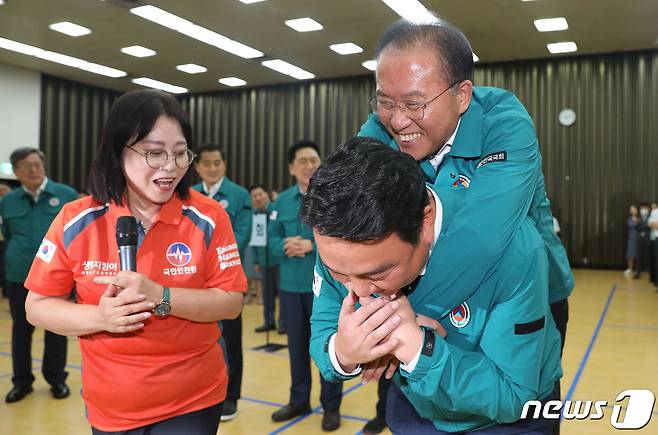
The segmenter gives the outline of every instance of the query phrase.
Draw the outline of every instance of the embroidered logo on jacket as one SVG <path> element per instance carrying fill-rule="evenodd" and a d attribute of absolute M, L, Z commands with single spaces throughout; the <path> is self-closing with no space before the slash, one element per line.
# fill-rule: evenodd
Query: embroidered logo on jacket
<path fill-rule="evenodd" d="M 192 253 L 190 248 L 185 244 L 181 242 L 176 242 L 171 244 L 168 248 L 166 252 L 166 257 L 169 262 L 172 266 L 181 267 L 185 266 L 191 261 L 192 257 Z"/>
<path fill-rule="evenodd" d="M 451 186 L 452 187 L 457 187 L 461 185 L 465 188 L 469 187 L 471 181 L 470 178 L 464 175 L 460 174 L 458 178 Z"/>
<path fill-rule="evenodd" d="M 467 326 L 470 320 L 470 310 L 468 304 L 465 302 L 458 307 L 452 310 L 449 317 L 452 324 L 457 328 L 462 328 Z"/>

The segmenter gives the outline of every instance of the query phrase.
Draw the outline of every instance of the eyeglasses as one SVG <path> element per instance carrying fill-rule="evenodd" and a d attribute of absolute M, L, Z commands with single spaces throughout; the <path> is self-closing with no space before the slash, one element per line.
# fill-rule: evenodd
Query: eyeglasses
<path fill-rule="evenodd" d="M 426 107 L 460 82 L 461 81 L 455 81 L 443 91 L 433 98 L 422 103 L 413 101 L 398 103 L 381 99 L 377 97 L 374 97 L 369 100 L 370 108 L 382 118 L 391 118 L 393 115 L 396 108 L 400 110 L 401 113 L 412 120 L 419 120 L 423 118 Z"/>
<path fill-rule="evenodd" d="M 164 150 L 151 150 L 143 152 L 143 153 L 135 149 L 131 145 L 127 147 L 145 158 L 148 166 L 154 169 L 159 169 L 165 166 L 169 160 L 170 154 Z M 184 149 L 186 150 L 179 151 L 172 154 L 176 166 L 181 169 L 187 169 L 191 164 L 196 156 L 190 149 Z"/>
<path fill-rule="evenodd" d="M 38 170 L 44 168 L 44 163 L 39 161 L 37 162 L 31 162 L 33 163 L 27 162 L 16 164 L 14 167 L 15 170 L 29 170 L 34 169 Z"/>

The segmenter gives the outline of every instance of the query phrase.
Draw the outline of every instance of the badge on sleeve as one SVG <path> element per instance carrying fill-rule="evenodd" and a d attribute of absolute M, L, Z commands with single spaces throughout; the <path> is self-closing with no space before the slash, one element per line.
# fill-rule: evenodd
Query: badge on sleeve
<path fill-rule="evenodd" d="M 316 269 L 314 267 L 313 291 L 315 297 L 319 297 L 321 289 L 323 279 L 318 273 Z"/>
<path fill-rule="evenodd" d="M 54 257 L 56 249 L 56 245 L 52 242 L 44 238 L 37 252 L 36 257 L 40 259 L 49 264 Z"/>
<path fill-rule="evenodd" d="M 449 317 L 452 324 L 457 328 L 462 328 L 467 326 L 470 320 L 470 310 L 468 304 L 465 302 L 458 307 L 452 310 Z"/>
<path fill-rule="evenodd" d="M 55 197 L 51 197 L 53 198 L 50 198 L 49 203 L 52 207 L 57 207 L 60 203 L 61 202 L 59 198 Z"/>
<path fill-rule="evenodd" d="M 224 209 L 227 209 L 229 205 L 229 201 L 225 199 L 222 199 L 220 202 L 219 200 L 220 206 L 221 204 Z"/>

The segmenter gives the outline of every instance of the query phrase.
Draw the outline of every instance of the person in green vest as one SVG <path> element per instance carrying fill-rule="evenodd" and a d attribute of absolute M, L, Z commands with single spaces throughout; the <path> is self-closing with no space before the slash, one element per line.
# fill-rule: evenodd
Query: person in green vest
<path fill-rule="evenodd" d="M 318 252 L 313 289 L 314 295 L 310 352 L 325 379 L 340 382 L 363 374 L 364 381 L 394 374 L 387 400 L 387 423 L 392 432 L 406 435 L 464 433 L 483 435 L 522 433 L 550 435 L 558 420 L 521 418 L 526 401 L 546 401 L 559 399 L 558 381 L 562 373 L 560 365 L 560 337 L 549 311 L 547 284 L 548 263 L 543 242 L 532 219 L 526 218 L 511 236 L 496 268 L 489 270 L 477 287 L 442 287 L 436 277 L 450 253 L 460 248 L 448 236 L 459 218 L 459 196 L 452 187 L 425 186 L 423 173 L 413 158 L 371 138 L 356 137 L 343 145 L 318 168 L 304 197 L 301 210 L 302 221 L 312 227 Z M 479 243 L 468 246 L 472 255 L 479 255 Z"/>
<path fill-rule="evenodd" d="M 439 19 L 434 24 L 416 24 L 403 20 L 396 22 L 381 37 L 375 50 L 377 62 L 375 95 L 370 101 L 373 112 L 362 126 L 358 135 L 375 138 L 414 157 L 419 163 L 429 182 L 439 187 L 449 187 L 461 192 L 458 211 L 459 217 L 447 238 L 455 242 L 456 250 L 445 253 L 446 259 L 436 276 L 437 284 L 444 288 L 475 288 L 498 261 L 514 233 L 528 215 L 534 222 L 546 246 L 549 264 L 548 284 L 552 314 L 560 332 L 562 347 L 565 341 L 568 317 L 568 297 L 574 288 L 574 280 L 563 244 L 553 231 L 552 215 L 541 169 L 541 155 L 532 119 L 516 96 L 500 88 L 473 86 L 473 55 L 470 43 L 459 29 Z M 473 255 L 469 247 L 478 243 L 478 255 Z"/>
<path fill-rule="evenodd" d="M 267 246 L 253 246 L 254 256 L 254 264 L 257 272 L 260 273 L 262 285 L 263 313 L 264 323 L 254 329 L 258 333 L 277 329 L 280 334 L 285 334 L 285 317 L 280 301 L 279 306 L 279 316 L 278 327 L 275 321 L 275 314 L 276 296 L 279 292 L 279 272 L 278 261 L 271 255 Z M 263 185 L 257 184 L 250 187 L 249 191 L 251 196 L 254 216 L 263 214 L 265 223 L 264 234 L 266 239 L 268 228 L 267 222 L 269 217 L 274 210 L 274 203 L 271 202 L 267 191 Z"/>
<path fill-rule="evenodd" d="M 193 186 L 194 189 L 218 201 L 224 208 L 229 215 L 241 259 L 245 259 L 245 254 L 251 235 L 252 213 L 250 195 L 245 188 L 233 182 L 226 177 L 227 160 L 224 152 L 218 144 L 208 143 L 200 146 L 196 151 L 197 159 L 194 167 L 201 178 L 202 182 Z M 232 420 L 237 415 L 237 402 L 241 396 L 241 386 L 243 366 L 242 339 L 242 319 L 241 314 L 235 319 L 221 321 L 222 335 L 226 348 L 226 355 L 229 367 L 227 396 L 222 409 L 222 421 Z"/>
<path fill-rule="evenodd" d="M 306 191 L 311 178 L 320 164 L 319 148 L 313 141 L 303 140 L 296 143 L 289 148 L 287 156 L 289 170 L 296 180 L 296 184 L 281 193 L 270 216 L 269 247 L 271 255 L 280 262 L 280 296 L 285 312 L 290 362 L 291 385 L 289 403 L 272 414 L 272 421 L 283 422 L 312 412 L 310 405 L 310 396 L 312 383 L 309 344 L 311 333 L 310 317 L 313 305 L 313 272 L 316 255 L 316 248 L 312 230 L 300 220 L 299 214 L 302 198 Z M 329 382 L 320 377 L 321 387 L 320 401 L 324 412 L 321 426 L 323 431 L 334 431 L 340 427 L 340 417 L 339 410 L 342 398 L 342 384 Z"/>
<path fill-rule="evenodd" d="M 14 150 L 9 157 L 13 170 L 21 186 L 3 196 L 0 205 L 0 216 L 6 248 L 4 259 L 6 279 L 6 290 L 9 300 L 12 319 L 12 339 L 13 387 L 6 396 L 6 403 L 18 402 L 33 391 L 33 383 L 31 346 L 34 327 L 26 320 L 25 303 L 28 291 L 23 285 L 33 260 L 39 249 L 43 239 L 53 220 L 65 203 L 78 199 L 78 194 L 74 189 L 67 185 L 54 182 L 46 177 L 44 153 L 35 148 L 26 147 Z M 67 355 L 67 338 L 45 330 L 45 345 L 42 368 L 43 377 L 51 386 L 51 393 L 54 398 L 61 399 L 70 396 L 70 391 L 65 382 L 68 374 L 65 370 Z"/>

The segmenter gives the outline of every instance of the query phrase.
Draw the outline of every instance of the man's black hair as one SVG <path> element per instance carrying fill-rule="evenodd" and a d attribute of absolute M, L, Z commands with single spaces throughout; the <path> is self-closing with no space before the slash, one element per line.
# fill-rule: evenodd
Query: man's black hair
<path fill-rule="evenodd" d="M 197 165 L 200 161 L 203 152 L 215 152 L 215 151 L 219 152 L 221 160 L 224 162 L 226 161 L 224 150 L 217 144 L 213 143 L 205 143 L 198 147 L 195 152 L 197 156 Z"/>
<path fill-rule="evenodd" d="M 403 240 L 416 245 L 419 239 L 423 223 L 424 209 L 430 202 L 421 169 L 410 155 L 395 150 L 374 139 L 356 136 L 343 144 L 322 163 L 311 179 L 308 189 L 303 198 L 300 214 L 304 222 L 324 236 L 341 238 L 352 242 L 370 242 L 379 240 L 395 233 Z"/>
<path fill-rule="evenodd" d="M 287 159 L 289 164 L 291 164 L 295 161 L 296 154 L 300 149 L 307 148 L 313 148 L 320 156 L 320 151 L 318 146 L 315 142 L 308 140 L 300 140 L 294 144 L 288 149 L 287 154 Z"/>

